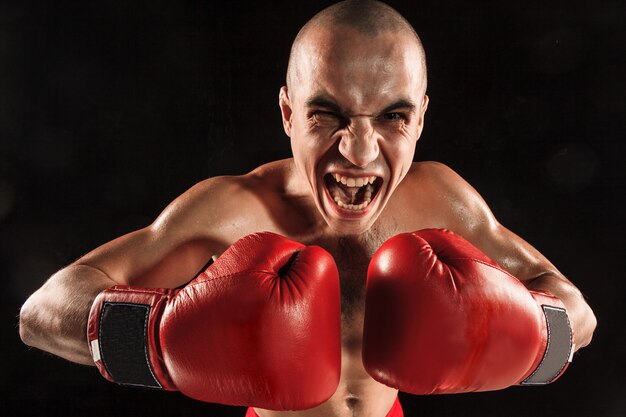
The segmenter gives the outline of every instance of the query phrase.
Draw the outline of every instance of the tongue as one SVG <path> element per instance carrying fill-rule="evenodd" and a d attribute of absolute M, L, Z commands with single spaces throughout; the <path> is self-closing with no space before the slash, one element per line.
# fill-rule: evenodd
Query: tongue
<path fill-rule="evenodd" d="M 331 198 L 335 201 L 337 197 L 345 204 L 351 204 L 353 200 L 353 196 L 354 194 L 351 189 L 353 188 L 355 189 L 358 187 L 348 187 L 340 183 L 332 183 L 328 184 L 328 188 L 330 193 Z"/>
<path fill-rule="evenodd" d="M 363 203 L 366 199 L 371 199 L 371 195 L 373 191 L 373 187 L 371 185 L 367 185 L 360 187 L 350 187 L 341 183 L 335 183 L 330 183 L 328 187 L 333 200 L 337 197 L 345 204 L 350 204 L 357 205 Z"/>

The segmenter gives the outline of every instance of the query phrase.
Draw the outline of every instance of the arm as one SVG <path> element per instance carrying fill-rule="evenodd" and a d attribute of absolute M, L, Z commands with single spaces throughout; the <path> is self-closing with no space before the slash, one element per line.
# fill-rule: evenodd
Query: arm
<path fill-rule="evenodd" d="M 25 344 L 41 349 L 71 361 L 87 365 L 94 365 L 87 345 L 86 336 L 87 316 L 93 301 L 99 292 L 115 284 L 110 278 L 94 267 L 71 265 L 54 274 L 45 284 L 28 298 L 21 308 L 19 320 L 20 337 Z"/>
<path fill-rule="evenodd" d="M 413 394 L 456 393 L 497 390 L 516 385 L 545 385 L 558 379 L 567 367 L 574 349 L 589 344 L 595 325 L 595 317 L 580 293 L 553 265 L 534 248 L 498 223 L 484 201 L 473 188 L 448 168 L 440 164 L 429 163 L 418 165 L 412 188 L 423 197 L 419 213 L 437 227 L 399 234 L 387 240 L 372 257 L 367 274 L 363 340 L 363 362 L 366 370 L 377 381 Z M 395 341 L 391 345 L 380 341 Z"/>
<path fill-rule="evenodd" d="M 494 220 L 495 225 L 479 230 L 475 230 L 473 234 L 469 235 L 468 240 L 472 241 L 494 260 L 524 284 L 530 290 L 541 290 L 549 292 L 559 298 L 566 307 L 573 328 L 575 350 L 587 346 L 591 341 L 596 325 L 596 318 L 579 289 L 560 272 L 539 252 L 521 238 Z"/>
<path fill-rule="evenodd" d="M 190 280 L 222 245 L 210 232 L 201 220 L 201 214 L 211 215 L 206 196 L 215 193 L 210 184 L 203 183 L 193 188 L 169 205 L 152 225 L 114 240 L 94 250 L 56 273 L 23 304 L 20 314 L 20 336 L 25 343 L 77 363 L 94 365 L 87 344 L 86 331 L 88 314 L 94 299 L 104 289 L 120 284 L 173 288 Z"/>
<path fill-rule="evenodd" d="M 581 293 L 546 257 L 524 240 L 500 224 L 478 192 L 453 171 L 442 164 L 433 164 L 432 171 L 429 176 L 439 189 L 444 191 L 447 204 L 446 227 L 464 237 L 519 280 L 529 289 L 547 291 L 559 298 L 567 308 L 574 335 L 575 350 L 590 344 L 596 324 L 595 315 Z"/>

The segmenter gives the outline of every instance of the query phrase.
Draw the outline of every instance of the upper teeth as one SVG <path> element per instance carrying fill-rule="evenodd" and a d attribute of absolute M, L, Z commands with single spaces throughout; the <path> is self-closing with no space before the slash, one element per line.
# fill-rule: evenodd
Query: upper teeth
<path fill-rule="evenodd" d="M 371 184 L 376 180 L 376 176 L 363 177 L 356 178 L 350 177 L 346 177 L 336 173 L 333 175 L 336 181 L 348 186 L 349 187 L 360 187 L 364 185 Z"/>
<path fill-rule="evenodd" d="M 373 184 L 377 178 L 376 176 L 360 177 L 347 177 L 336 173 L 332 174 L 337 183 L 340 183 L 348 187 L 347 191 L 350 195 L 350 201 L 346 202 L 342 201 L 342 198 L 338 189 L 335 189 L 332 195 L 333 198 L 339 207 L 355 211 L 365 209 L 371 202 L 374 189 Z M 363 185 L 365 188 L 362 197 L 363 201 L 359 204 L 354 204 L 356 199 L 357 194 Z"/>

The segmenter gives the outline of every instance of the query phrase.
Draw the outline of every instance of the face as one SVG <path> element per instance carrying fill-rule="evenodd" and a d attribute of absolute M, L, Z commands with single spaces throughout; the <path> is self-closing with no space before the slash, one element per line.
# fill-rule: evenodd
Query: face
<path fill-rule="evenodd" d="M 343 234 L 359 234 L 368 230 L 380 215 L 393 193 L 410 168 L 417 141 L 421 135 L 428 98 L 424 93 L 425 79 L 420 61 L 419 51 L 411 37 L 390 33 L 371 38 L 347 28 L 309 34 L 294 59 L 296 63 L 290 91 L 283 87 L 279 96 L 285 131 L 290 138 L 296 168 L 300 176 L 309 186 L 318 210 L 326 222 L 335 232 Z"/>

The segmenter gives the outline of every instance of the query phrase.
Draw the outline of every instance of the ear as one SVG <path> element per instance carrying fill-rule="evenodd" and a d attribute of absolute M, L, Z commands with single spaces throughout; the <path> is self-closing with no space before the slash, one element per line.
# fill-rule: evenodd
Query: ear
<path fill-rule="evenodd" d="M 284 130 L 287 136 L 291 137 L 292 117 L 292 109 L 290 99 L 288 93 L 287 87 L 283 86 L 280 90 L 279 95 L 279 106 L 281 111 L 282 119 Z"/>
<path fill-rule="evenodd" d="M 425 113 L 428 107 L 429 101 L 429 97 L 425 94 L 424 94 L 422 103 L 421 104 L 419 112 L 418 127 L 418 134 L 417 136 L 419 140 L 419 136 L 420 137 L 423 130 L 424 125 Z"/>

